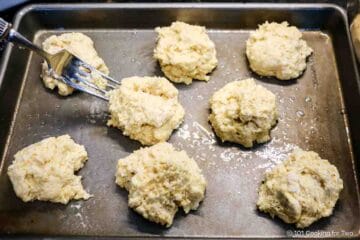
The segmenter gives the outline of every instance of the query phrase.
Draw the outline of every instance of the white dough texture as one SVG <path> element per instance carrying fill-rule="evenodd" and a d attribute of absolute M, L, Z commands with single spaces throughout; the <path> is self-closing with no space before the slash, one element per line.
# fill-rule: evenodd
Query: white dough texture
<path fill-rule="evenodd" d="M 172 225 L 174 216 L 180 206 L 186 214 L 191 210 L 196 210 L 203 199 L 205 194 L 206 181 L 197 164 L 193 159 L 189 158 L 185 151 L 178 151 L 170 144 L 165 142 L 157 144 L 151 147 L 143 148 L 134 152 L 129 156 L 118 161 L 116 176 L 116 182 L 120 187 L 124 188 L 129 192 L 128 201 L 129 206 L 144 217 L 149 220 L 168 227 Z"/>
<path fill-rule="evenodd" d="M 296 224 L 296 228 L 304 228 L 321 218 L 330 216 L 343 188 L 343 182 L 336 167 L 327 160 L 321 159 L 317 153 L 310 151 L 306 151 L 299 149 L 295 149 L 284 162 L 265 175 L 265 178 L 259 189 L 259 196 L 257 204 L 259 210 L 269 213 L 272 217 L 277 216 L 287 223 Z"/>
<path fill-rule="evenodd" d="M 217 136 L 223 141 L 235 142 L 241 144 L 245 147 L 253 147 L 253 142 L 262 143 L 270 140 L 270 129 L 276 124 L 278 115 L 277 111 L 276 98 L 274 94 L 262 86 L 255 83 L 254 79 L 249 78 L 244 80 L 231 82 L 227 84 L 222 88 L 214 93 L 210 101 L 211 113 L 209 117 L 210 122 Z"/>
<path fill-rule="evenodd" d="M 207 35 L 205 27 L 191 25 L 181 22 L 173 22 L 170 27 L 158 27 L 154 30 L 158 33 L 157 45 L 154 51 L 154 56 L 159 62 L 163 72 L 167 78 L 174 82 L 188 84 L 192 83 L 192 79 L 208 81 L 210 78 L 207 74 L 213 71 L 217 64 L 215 45 Z"/>
<path fill-rule="evenodd" d="M 262 76 L 274 76 L 281 80 L 287 80 L 299 77 L 306 68 L 306 59 L 313 51 L 302 38 L 302 34 L 295 26 L 289 26 L 288 22 L 276 23 L 274 22 L 270 23 L 266 22 L 261 25 L 260 24 L 258 29 L 250 34 L 250 36 L 246 43 L 246 53 L 251 69 L 258 74 Z"/>
<path fill-rule="evenodd" d="M 122 130 L 124 135 L 128 136 L 132 139 L 139 141 L 144 145 L 151 145 L 168 140 L 173 130 L 179 127 L 184 118 L 185 112 L 178 100 L 178 91 L 167 79 L 160 77 L 136 77 L 125 78 L 121 80 L 121 86 L 109 93 L 110 98 L 109 103 L 109 110 L 111 117 L 108 121 L 108 125 L 116 127 Z"/>
<path fill-rule="evenodd" d="M 58 203 L 66 204 L 72 199 L 87 199 L 92 196 L 84 190 L 81 181 L 81 176 L 77 176 L 73 173 L 82 168 L 88 157 L 84 147 L 75 143 L 68 134 L 57 137 L 51 137 L 30 145 L 19 151 L 15 154 L 13 163 L 8 167 L 8 175 L 11 181 L 16 194 L 20 198 L 25 202 L 36 200 L 47 201 Z"/>

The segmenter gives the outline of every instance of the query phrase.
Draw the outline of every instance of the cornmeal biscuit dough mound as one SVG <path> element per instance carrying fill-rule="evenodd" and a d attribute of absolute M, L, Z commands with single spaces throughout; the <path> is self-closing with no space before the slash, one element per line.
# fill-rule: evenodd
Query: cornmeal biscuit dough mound
<path fill-rule="evenodd" d="M 336 167 L 328 162 L 327 160 L 321 159 L 317 153 L 310 151 L 306 151 L 299 149 L 295 149 L 283 163 L 276 167 L 270 172 L 266 173 L 265 178 L 259 189 L 259 198 L 257 204 L 259 210 L 269 213 L 272 217 L 277 216 L 287 223 L 295 224 L 299 228 L 304 228 L 321 218 L 330 216 L 339 197 L 339 194 L 343 188 L 343 182 Z"/>
<path fill-rule="evenodd" d="M 260 26 L 256 31 L 250 34 L 250 38 L 246 41 L 246 53 L 251 69 L 258 74 L 264 76 L 274 76 L 281 80 L 287 80 L 299 77 L 306 68 L 306 59 L 312 52 L 312 50 L 302 38 L 302 34 L 296 27 L 292 26 L 290 27 L 287 22 L 277 23 L 270 23 L 266 22 Z"/>
<path fill-rule="evenodd" d="M 68 51 L 105 74 L 108 75 L 109 71 L 103 60 L 98 55 L 97 51 L 95 50 L 93 41 L 87 36 L 81 33 L 72 32 L 74 33 L 68 33 L 62 34 L 58 36 L 53 35 L 46 39 L 43 43 L 43 49 L 50 54 L 54 54 L 64 49 L 68 50 Z M 73 88 L 67 85 L 63 82 L 57 80 L 49 76 L 47 63 L 43 61 L 42 66 L 42 72 L 41 76 L 46 87 L 50 89 L 58 88 L 58 93 L 63 96 L 70 95 L 74 90 Z M 92 80 L 100 89 L 105 89 L 107 81 L 99 76 L 92 75 Z"/>
<path fill-rule="evenodd" d="M 180 206 L 186 214 L 191 210 L 196 210 L 204 197 L 206 185 L 206 181 L 197 164 L 193 159 L 189 158 L 185 151 L 178 151 L 170 144 L 165 142 L 157 144 L 151 147 L 143 148 L 118 161 L 116 176 L 116 183 L 121 187 L 129 191 L 128 203 L 130 207 L 147 219 L 156 223 L 170 227 L 172 224 L 174 216 Z"/>
<path fill-rule="evenodd" d="M 159 62 L 162 70 L 167 78 L 174 82 L 188 84 L 192 83 L 193 79 L 209 81 L 208 73 L 212 72 L 217 65 L 216 51 L 214 44 L 207 35 L 205 27 L 191 25 L 181 22 L 173 22 L 170 27 L 158 27 L 154 30 L 158 33 L 157 45 L 154 51 L 154 56 Z"/>
<path fill-rule="evenodd" d="M 178 100 L 178 91 L 167 79 L 159 77 L 135 77 L 121 79 L 121 86 L 109 93 L 109 110 L 111 116 L 107 125 L 116 127 L 122 130 L 124 135 L 128 136 L 132 139 L 140 141 L 144 145 L 151 145 L 168 140 L 173 130 L 179 127 L 183 120 L 185 112 Z"/>
<path fill-rule="evenodd" d="M 278 116 L 276 102 L 276 98 L 274 94 L 260 85 L 257 85 L 252 78 L 244 80 L 231 82 L 227 84 L 221 89 L 214 93 L 210 101 L 211 113 L 209 117 L 209 120 L 217 136 L 220 137 L 223 142 L 226 141 L 235 142 L 241 144 L 246 147 L 253 147 L 253 142 L 262 143 L 270 140 L 270 130 L 276 123 Z"/>
<path fill-rule="evenodd" d="M 15 154 L 13 163 L 8 167 L 8 175 L 11 181 L 16 194 L 20 198 L 25 202 L 36 200 L 47 201 L 66 204 L 72 199 L 87 199 L 91 197 L 83 188 L 81 181 L 81 176 L 74 175 L 74 172 L 82 168 L 87 159 L 87 153 L 84 147 L 75 143 L 68 134 L 57 137 L 51 137 L 26 147 Z"/>

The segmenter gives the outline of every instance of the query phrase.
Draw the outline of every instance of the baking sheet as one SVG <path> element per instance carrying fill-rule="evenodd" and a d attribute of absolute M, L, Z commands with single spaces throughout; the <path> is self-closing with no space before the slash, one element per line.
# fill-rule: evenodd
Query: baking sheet
<path fill-rule="evenodd" d="M 45 89 L 39 77 L 41 60 L 38 56 L 16 48 L 8 48 L 3 61 L 3 70 L 1 74 L 0 105 L 1 140 L 3 144 L 0 178 L 0 231 L 3 235 L 14 234 L 60 236 L 177 237 L 261 237 L 265 238 L 299 236 L 319 237 L 331 233 L 354 237 L 359 235 L 359 200 L 354 161 L 358 150 L 355 145 L 359 134 L 354 123 L 359 117 L 359 111 L 355 111 L 358 86 L 358 80 L 346 31 L 346 18 L 341 9 L 331 5 L 213 4 L 141 4 L 137 5 L 125 4 L 89 5 L 35 5 L 22 10 L 17 17 L 15 25 L 26 36 L 38 44 L 51 35 L 74 31 L 83 32 L 93 39 L 98 53 L 105 61 L 114 77 L 118 79 L 135 75 L 141 76 L 150 75 L 163 76 L 152 54 L 156 38 L 153 28 L 160 25 L 169 25 L 174 19 L 207 26 L 210 38 L 215 42 L 219 64 L 208 83 L 196 81 L 190 86 L 175 84 L 180 93 L 180 101 L 186 110 L 185 121 L 169 140 L 178 148 L 183 149 L 196 160 L 208 181 L 206 197 L 198 210 L 186 215 L 181 211 L 176 215 L 172 228 L 165 228 L 147 221 L 127 207 L 127 192 L 116 185 L 114 176 L 117 160 L 139 148 L 140 144 L 122 135 L 119 130 L 106 127 L 107 115 L 107 104 L 99 99 L 80 93 L 65 98 L 58 96 L 56 92 Z M 295 146 L 318 152 L 324 158 L 336 165 L 344 182 L 344 189 L 331 217 L 322 219 L 301 232 L 293 227 L 256 210 L 257 189 L 266 171 L 282 161 Z M 15 195 L 6 173 L 15 153 L 22 148 L 41 139 L 68 133 L 77 143 L 85 145 L 90 159 L 78 174 L 83 176 L 83 186 L 95 196 L 87 201 L 73 201 L 67 205 L 42 202 L 23 203 Z M 215 137 L 207 120 L 209 110 L 208 101 L 212 94 L 227 83 L 254 76 L 256 81 L 276 94 L 280 116 L 279 122 L 272 132 L 272 141 L 247 150 L 236 144 L 222 143 Z M 245 54 L 245 43 L 250 31 L 265 20 L 287 21 L 305 30 L 304 38 L 315 53 L 310 57 L 305 73 L 296 81 L 280 81 L 270 78 L 260 78 L 248 69 Z M 347 101 L 348 96 L 353 96 L 352 101 Z"/>

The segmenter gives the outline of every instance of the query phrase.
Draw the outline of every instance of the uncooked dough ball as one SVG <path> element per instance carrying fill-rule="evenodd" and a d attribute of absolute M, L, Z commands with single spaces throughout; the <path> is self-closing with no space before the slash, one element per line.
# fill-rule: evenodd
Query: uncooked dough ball
<path fill-rule="evenodd" d="M 185 151 L 177 151 L 170 143 L 160 143 L 151 147 L 143 148 L 118 161 L 116 176 L 116 183 L 121 187 L 129 191 L 128 203 L 130 207 L 147 219 L 154 222 L 171 227 L 174 216 L 180 206 L 186 214 L 191 210 L 196 210 L 204 197 L 206 185 L 206 181 L 197 164 L 193 159 L 189 158 Z"/>
<path fill-rule="evenodd" d="M 209 117 L 210 122 L 217 136 L 221 138 L 222 141 L 227 141 L 239 143 L 246 147 L 253 147 L 253 142 L 262 143 L 270 140 L 270 130 L 276 123 L 278 116 L 276 102 L 276 98 L 274 94 L 260 85 L 257 85 L 252 78 L 244 80 L 231 82 L 226 85 L 215 93 L 210 100 L 211 113 Z"/>
<path fill-rule="evenodd" d="M 292 26 L 290 27 L 287 22 L 277 23 L 274 22 L 270 23 L 266 22 L 260 26 L 256 31 L 251 33 L 249 38 L 246 43 L 246 53 L 251 69 L 258 74 L 264 76 L 274 76 L 281 80 L 287 80 L 299 77 L 306 68 L 306 59 L 312 52 L 312 50 L 302 38 L 302 34 L 296 27 Z"/>
<path fill-rule="evenodd" d="M 51 137 L 34 144 L 28 146 L 16 153 L 14 157 L 15 159 L 8 169 L 8 175 L 11 181 L 16 194 L 20 198 L 25 202 L 36 200 L 47 201 L 66 204 L 72 199 L 87 199 L 92 196 L 84 190 L 81 181 L 81 176 L 77 176 L 73 173 L 82 168 L 87 159 L 87 153 L 84 147 L 75 143 L 68 134 L 57 137 Z"/>
<path fill-rule="evenodd" d="M 132 139 L 140 141 L 144 145 L 151 145 L 168 140 L 173 130 L 179 127 L 183 120 L 185 112 L 178 100 L 178 91 L 167 79 L 159 77 L 133 77 L 122 79 L 120 87 L 110 92 L 109 109 L 111 116 L 107 125 L 116 127 L 122 130 L 124 135 L 128 136 Z"/>
<path fill-rule="evenodd" d="M 74 33 L 68 33 L 62 34 L 58 36 L 53 35 L 46 39 L 43 43 L 43 49 L 47 52 L 53 54 L 65 49 L 90 65 L 107 75 L 109 74 L 109 71 L 103 60 L 98 55 L 97 51 L 95 50 L 93 41 L 87 36 L 81 33 L 72 32 Z M 58 88 L 58 94 L 65 96 L 70 95 L 74 90 L 73 88 L 60 81 L 53 78 L 49 76 L 48 70 L 49 70 L 46 62 L 43 62 L 42 67 L 42 78 L 44 83 L 47 88 L 51 89 Z M 94 75 L 92 80 L 100 89 L 105 89 L 107 81 L 99 76 Z"/>
<path fill-rule="evenodd" d="M 259 189 L 259 197 L 257 205 L 260 210 L 269 213 L 272 217 L 277 216 L 287 223 L 295 224 L 299 228 L 304 228 L 321 218 L 330 216 L 339 197 L 339 194 L 343 188 L 343 182 L 336 167 L 328 162 L 327 160 L 321 159 L 317 153 L 310 151 L 306 151 L 299 149 L 295 149 L 284 162 L 265 175 L 265 178 Z"/>
<path fill-rule="evenodd" d="M 208 75 L 217 66 L 217 62 L 215 46 L 208 36 L 205 27 L 191 25 L 181 22 L 173 22 L 170 27 L 158 27 L 154 30 L 158 33 L 157 45 L 154 51 L 154 56 L 159 62 L 162 70 L 168 79 L 169 78 L 172 82 L 191 84 L 193 79 L 209 81 L 209 76 Z"/>

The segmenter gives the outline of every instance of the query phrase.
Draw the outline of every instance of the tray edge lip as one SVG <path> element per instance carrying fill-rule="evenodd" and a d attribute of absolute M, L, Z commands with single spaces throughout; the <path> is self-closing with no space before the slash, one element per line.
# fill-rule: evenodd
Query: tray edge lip
<path fill-rule="evenodd" d="M 217 8 L 233 10 L 240 9 L 251 9 L 260 8 L 265 10 L 270 9 L 287 9 L 291 10 L 298 9 L 302 10 L 319 9 L 331 9 L 339 13 L 344 21 L 346 30 L 346 35 L 350 49 L 351 55 L 350 57 L 355 67 L 355 80 L 357 83 L 358 89 L 356 90 L 360 93 L 360 77 L 356 59 L 349 29 L 349 22 L 346 11 L 343 7 L 333 3 L 254 3 L 234 2 L 220 3 L 222 2 L 213 3 L 209 2 L 205 3 L 189 3 L 191 2 L 183 3 L 160 3 L 162 2 L 154 3 L 146 3 L 141 3 L 64 3 L 39 3 L 24 5 L 16 14 L 13 20 L 13 29 L 18 30 L 20 24 L 24 17 L 29 13 L 36 10 L 46 10 L 47 8 L 68 9 L 82 9 L 86 8 L 90 10 L 99 8 L 99 6 L 104 9 L 112 9 L 116 8 L 121 9 L 166 9 L 189 8 L 199 8 L 197 9 L 206 8 L 215 9 Z M 0 60 L 0 88 L 1 88 L 10 57 L 14 46 L 8 43 Z M 359 173 L 356 168 L 354 169 L 358 200 L 360 199 L 359 184 Z M 355 235 L 350 238 L 356 238 L 360 236 L 360 226 L 358 226 L 356 235 Z M 353 158 L 355 164 L 354 166 L 360 165 L 355 155 Z M 353 145 L 352 140 L 350 145 Z"/>
<path fill-rule="evenodd" d="M 14 17 L 15 21 L 17 20 L 29 12 L 33 11 L 34 9 L 49 8 L 51 7 L 67 9 L 82 8 L 87 8 L 92 9 L 100 7 L 106 9 L 119 8 L 123 8 L 130 9 L 128 8 L 139 9 L 144 8 L 153 9 L 157 8 L 161 9 L 170 8 L 168 9 L 181 8 L 218 8 L 229 9 L 244 8 L 251 9 L 255 8 L 272 9 L 284 9 L 288 8 L 295 9 L 309 9 L 313 8 L 318 9 L 322 9 L 327 8 L 335 10 L 341 13 L 345 19 L 347 17 L 346 10 L 342 7 L 336 4 L 332 3 L 266 3 L 256 2 L 252 3 L 236 2 L 186 2 L 180 3 L 158 2 L 148 3 L 144 2 L 138 3 L 132 2 L 134 3 L 60 3 L 35 3 L 26 5 L 20 9 Z"/>

